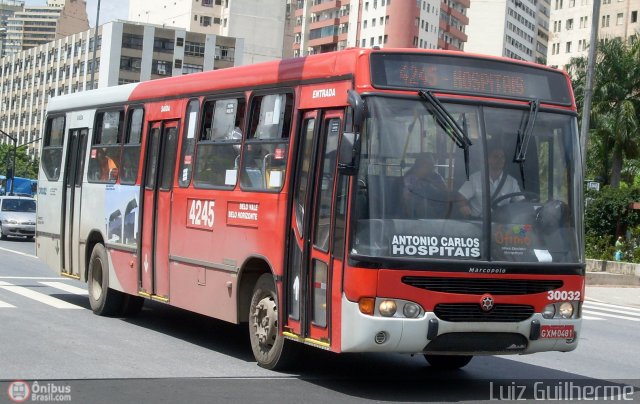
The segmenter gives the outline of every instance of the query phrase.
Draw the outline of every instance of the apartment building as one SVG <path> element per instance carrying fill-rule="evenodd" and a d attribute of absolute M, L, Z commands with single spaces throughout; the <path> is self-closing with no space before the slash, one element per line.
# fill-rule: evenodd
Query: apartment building
<path fill-rule="evenodd" d="M 13 54 L 66 36 L 85 31 L 89 29 L 89 23 L 86 10 L 86 0 L 48 0 L 47 6 L 27 6 L 16 12 L 12 16 L 7 18 L 7 27 L 5 45 L 5 54 Z"/>
<path fill-rule="evenodd" d="M 591 0 L 552 0 L 550 46 L 548 54 L 548 65 L 565 69 L 572 57 L 580 57 L 588 55 L 588 46 L 591 32 L 593 4 Z M 598 38 L 602 39 L 611 38 L 620 38 L 624 40 L 636 40 L 640 32 L 640 24 L 638 20 L 638 14 L 640 10 L 640 0 L 601 0 L 598 28 Z"/>
<path fill-rule="evenodd" d="M 312 0 L 304 1 L 300 0 L 295 3 L 293 57 L 339 50 L 349 47 L 399 47 L 433 49 L 439 48 L 446 49 L 462 50 L 467 39 L 464 31 L 468 20 L 465 14 L 468 7 L 468 0 L 418 0 L 414 1 L 398 0 Z"/>
<path fill-rule="evenodd" d="M 548 0 L 493 0 L 489 1 L 473 0 L 468 11 L 469 24 L 466 32 L 469 38 L 464 50 L 469 52 L 493 55 L 534 62 L 544 63 L 545 51 L 548 45 L 549 7 Z"/>
<path fill-rule="evenodd" d="M 180 29 L 118 21 L 106 23 L 98 28 L 95 69 L 93 73 L 93 55 L 94 29 L 88 30 L 0 58 L 0 130 L 18 137 L 18 145 L 27 144 L 29 155 L 38 155 L 38 140 L 48 99 L 55 96 L 83 91 L 96 87 L 104 87 L 234 66 L 243 64 L 242 52 L 236 52 L 237 48 L 243 49 L 242 39 L 192 32 Z M 7 143 L 6 137 L 1 137 L 0 142 Z M 222 49 L 228 50 L 225 56 Z"/>
<path fill-rule="evenodd" d="M 16 12 L 22 10 L 24 6 L 24 0 L 0 0 L 0 57 L 5 56 L 5 47 L 7 31 L 7 26 L 8 18 L 12 17 Z"/>
<path fill-rule="evenodd" d="M 128 20 L 171 27 L 179 27 L 189 31 L 240 38 L 244 39 L 243 59 L 246 64 L 254 63 L 282 58 L 287 4 L 281 0 L 262 0 L 258 3 L 254 0 L 137 0 L 129 2 Z"/>

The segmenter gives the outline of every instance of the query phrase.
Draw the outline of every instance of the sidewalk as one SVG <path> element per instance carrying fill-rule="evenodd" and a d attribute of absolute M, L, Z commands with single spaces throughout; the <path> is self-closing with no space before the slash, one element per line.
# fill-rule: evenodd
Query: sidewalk
<path fill-rule="evenodd" d="M 593 286 L 587 285 L 585 289 L 585 301 L 594 301 L 618 305 L 640 307 L 640 287 L 631 287 L 619 286 L 615 287 L 609 286 Z"/>

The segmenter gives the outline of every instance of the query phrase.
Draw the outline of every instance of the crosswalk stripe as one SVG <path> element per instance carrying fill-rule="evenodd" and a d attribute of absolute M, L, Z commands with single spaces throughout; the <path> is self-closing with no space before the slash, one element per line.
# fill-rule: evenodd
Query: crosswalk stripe
<path fill-rule="evenodd" d="M 62 282 L 39 282 L 39 283 L 70 293 L 78 295 L 88 295 L 88 294 L 87 290 L 74 286 L 66 284 Z"/>
<path fill-rule="evenodd" d="M 582 319 L 591 320 L 604 320 L 603 318 L 590 316 L 582 316 Z"/>
<path fill-rule="evenodd" d="M 629 311 L 615 308 L 611 308 L 608 306 L 598 306 L 586 304 L 583 305 L 583 310 L 595 310 L 607 312 L 633 316 L 640 316 L 640 313 L 630 312 Z"/>
<path fill-rule="evenodd" d="M 583 313 L 589 315 L 593 315 L 607 317 L 622 319 L 633 321 L 640 322 L 640 318 L 624 316 L 612 314 L 609 313 L 590 310 L 583 310 Z"/>
<path fill-rule="evenodd" d="M 64 309 L 84 309 L 83 307 L 75 305 L 39 292 L 36 292 L 25 287 L 14 285 L 4 281 L 0 281 L 0 288 L 22 296 L 42 303 L 51 306 L 55 308 Z"/>
<path fill-rule="evenodd" d="M 14 308 L 16 307 L 8 303 L 1 301 L 0 302 L 0 308 Z"/>
<path fill-rule="evenodd" d="M 624 309 L 627 313 L 631 312 L 640 314 L 640 308 L 637 308 L 619 305 L 612 304 L 593 301 L 587 301 L 583 302 L 585 306 L 595 306 L 619 309 Z"/>

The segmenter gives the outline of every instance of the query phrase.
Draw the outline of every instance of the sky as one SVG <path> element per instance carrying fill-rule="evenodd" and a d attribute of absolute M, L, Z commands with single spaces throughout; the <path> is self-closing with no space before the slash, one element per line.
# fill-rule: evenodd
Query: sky
<path fill-rule="evenodd" d="M 100 0 L 100 25 L 110 21 L 113 21 L 119 19 L 127 19 L 128 15 L 128 5 L 130 0 Z M 87 12 L 91 27 L 95 25 L 96 11 L 98 0 L 86 0 L 87 4 Z M 44 0 L 25 0 L 26 5 L 46 5 L 48 1 Z"/>

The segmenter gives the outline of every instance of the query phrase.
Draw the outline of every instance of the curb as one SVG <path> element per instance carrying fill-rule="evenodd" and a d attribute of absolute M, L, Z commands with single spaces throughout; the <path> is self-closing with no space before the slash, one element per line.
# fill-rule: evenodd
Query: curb
<path fill-rule="evenodd" d="M 640 286 L 640 278 L 634 275 L 610 273 L 604 272 L 586 272 L 586 286 Z"/>

